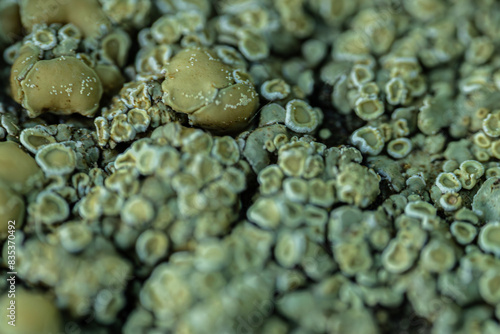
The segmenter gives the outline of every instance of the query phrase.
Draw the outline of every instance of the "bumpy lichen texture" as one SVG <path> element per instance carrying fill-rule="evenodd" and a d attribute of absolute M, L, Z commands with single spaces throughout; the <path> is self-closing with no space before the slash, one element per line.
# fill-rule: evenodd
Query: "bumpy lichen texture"
<path fill-rule="evenodd" d="M 234 68 L 224 64 L 221 60 L 213 51 L 203 48 L 188 48 L 175 55 L 165 66 L 165 79 L 162 84 L 163 96 L 163 102 L 176 111 L 188 114 L 191 124 L 220 132 L 232 132 L 240 130 L 247 126 L 258 108 L 258 95 L 251 83 L 236 83 L 232 73 Z"/>
<path fill-rule="evenodd" d="M 1 272 L 8 270 L 8 220 L 16 220 L 16 283 L 22 300 L 26 293 L 44 296 L 42 308 L 53 315 L 29 309 L 30 319 L 54 320 L 53 332 L 73 331 L 72 323 L 83 333 L 233 333 L 292 334 L 500 333 L 500 57 L 498 53 L 500 5 L 495 1 L 404 0 L 398 1 L 340 0 L 57 0 L 0 0 L 0 48 L 4 48 L 0 77 L 6 83 L 10 72 L 10 87 L 0 87 L 0 241 L 3 245 Z M 25 321 L 20 308 L 17 323 L 28 327 L 39 323 Z M 4 297 L 9 285 L 2 279 L 0 295 Z"/>

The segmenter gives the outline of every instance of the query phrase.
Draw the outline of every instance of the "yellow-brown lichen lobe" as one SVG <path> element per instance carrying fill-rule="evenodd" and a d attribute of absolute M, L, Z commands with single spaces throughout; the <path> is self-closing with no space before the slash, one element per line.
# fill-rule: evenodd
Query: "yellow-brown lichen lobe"
<path fill-rule="evenodd" d="M 53 2 L 42 0 L 22 0 L 20 4 L 21 8 L 21 19 L 24 27 L 29 33 L 36 24 L 66 23 L 71 22 L 80 29 L 85 37 L 92 39 L 100 37 L 104 31 L 110 28 L 111 24 L 109 20 L 102 10 L 101 6 L 97 0 L 66 0 Z"/>
<path fill-rule="evenodd" d="M 68 114 L 77 113 L 87 116 L 92 116 L 98 108 L 103 91 L 101 81 L 96 72 L 81 60 L 70 56 L 62 56 L 54 59 L 44 60 L 38 60 L 40 49 L 27 43 L 21 50 L 20 56 L 16 60 L 11 70 L 11 83 L 12 95 L 15 101 L 23 105 L 27 109 L 29 117 L 35 117 L 47 111 L 58 114 Z"/>
<path fill-rule="evenodd" d="M 163 102 L 176 111 L 188 114 L 190 122 L 194 125 L 213 130 L 224 132 L 239 130 L 247 126 L 258 107 L 258 95 L 250 82 L 236 83 L 233 74 L 234 68 L 226 64 L 212 51 L 205 48 L 198 47 L 183 49 L 165 65 L 165 79 L 162 84 L 163 96 Z"/>
<path fill-rule="evenodd" d="M 0 181 L 3 182 L 13 189 L 23 192 L 30 189 L 35 180 L 40 178 L 40 169 L 33 158 L 22 150 L 17 143 L 6 141 L 8 142 L 0 142 Z"/>

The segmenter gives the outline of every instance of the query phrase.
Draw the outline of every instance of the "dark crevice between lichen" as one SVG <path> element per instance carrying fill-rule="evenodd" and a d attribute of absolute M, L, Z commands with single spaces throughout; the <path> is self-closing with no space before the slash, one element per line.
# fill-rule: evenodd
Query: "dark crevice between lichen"
<path fill-rule="evenodd" d="M 327 129 L 331 131 L 331 136 L 325 139 L 318 138 L 318 141 L 324 144 L 328 147 L 332 147 L 349 144 L 352 132 L 362 126 L 365 123 L 355 115 L 353 113 L 345 114 L 340 113 L 331 103 L 331 95 L 333 91 L 333 86 L 323 83 L 317 83 L 313 93 L 310 98 L 310 103 L 312 107 L 318 107 L 322 110 L 324 117 L 323 123 L 320 125 L 319 129 Z"/>

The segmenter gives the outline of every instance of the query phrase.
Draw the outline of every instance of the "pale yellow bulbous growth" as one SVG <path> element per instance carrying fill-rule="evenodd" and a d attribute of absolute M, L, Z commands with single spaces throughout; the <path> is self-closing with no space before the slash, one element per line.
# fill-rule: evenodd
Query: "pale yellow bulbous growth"
<path fill-rule="evenodd" d="M 23 192 L 29 188 L 32 182 L 41 177 L 41 171 L 39 167 L 31 156 L 23 151 L 17 144 L 8 141 L 6 142 L 0 142 L 0 182 L 4 183 L 11 188 L 17 191 Z"/>
<path fill-rule="evenodd" d="M 17 289 L 15 299 L 10 299 L 6 293 L 0 299 L 0 306 L 4 314 L 10 305 L 10 300 L 15 300 L 15 327 L 8 324 L 9 319 L 6 316 L 0 323 L 0 332 L 3 334 L 21 334 L 44 333 L 60 333 L 61 327 L 61 317 L 59 311 L 54 305 L 55 303 L 45 294 Z"/>
<path fill-rule="evenodd" d="M 30 33 L 34 25 L 39 24 L 64 23 L 72 23 L 79 28 L 85 38 L 99 38 L 105 30 L 109 29 L 111 24 L 97 0 L 60 0 L 56 1 L 36 0 L 21 0 L 21 20 L 24 27 Z"/>
<path fill-rule="evenodd" d="M 248 82 L 236 83 L 233 73 L 234 68 L 226 64 L 211 50 L 204 48 L 187 48 L 175 55 L 165 67 L 166 75 L 162 86 L 164 103 L 176 111 L 182 113 L 186 113 L 192 125 L 219 132 L 228 132 L 241 130 L 249 124 L 258 107 L 258 95 L 253 85 Z"/>
<path fill-rule="evenodd" d="M 74 57 L 61 57 L 49 60 L 38 60 L 39 50 L 36 46 L 27 45 L 21 49 L 20 55 L 12 66 L 10 79 L 12 94 L 15 101 L 23 105 L 28 111 L 29 117 L 36 117 L 47 111 L 57 114 L 67 114 L 78 113 L 88 117 L 93 116 L 99 105 L 103 92 L 101 80 L 94 70 L 82 61 Z"/>

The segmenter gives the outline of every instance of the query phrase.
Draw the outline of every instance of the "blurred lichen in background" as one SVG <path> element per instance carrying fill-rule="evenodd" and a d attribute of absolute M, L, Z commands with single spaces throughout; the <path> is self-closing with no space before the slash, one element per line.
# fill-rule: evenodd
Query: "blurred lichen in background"
<path fill-rule="evenodd" d="M 3 315 L 9 304 L 9 220 L 16 220 L 15 249 L 17 325 L 13 328 L 2 315 L 0 333 L 126 333 L 260 333 L 267 334 L 500 333 L 500 2 L 491 0 L 0 0 L 0 242 L 1 246 L 0 303 Z"/>

